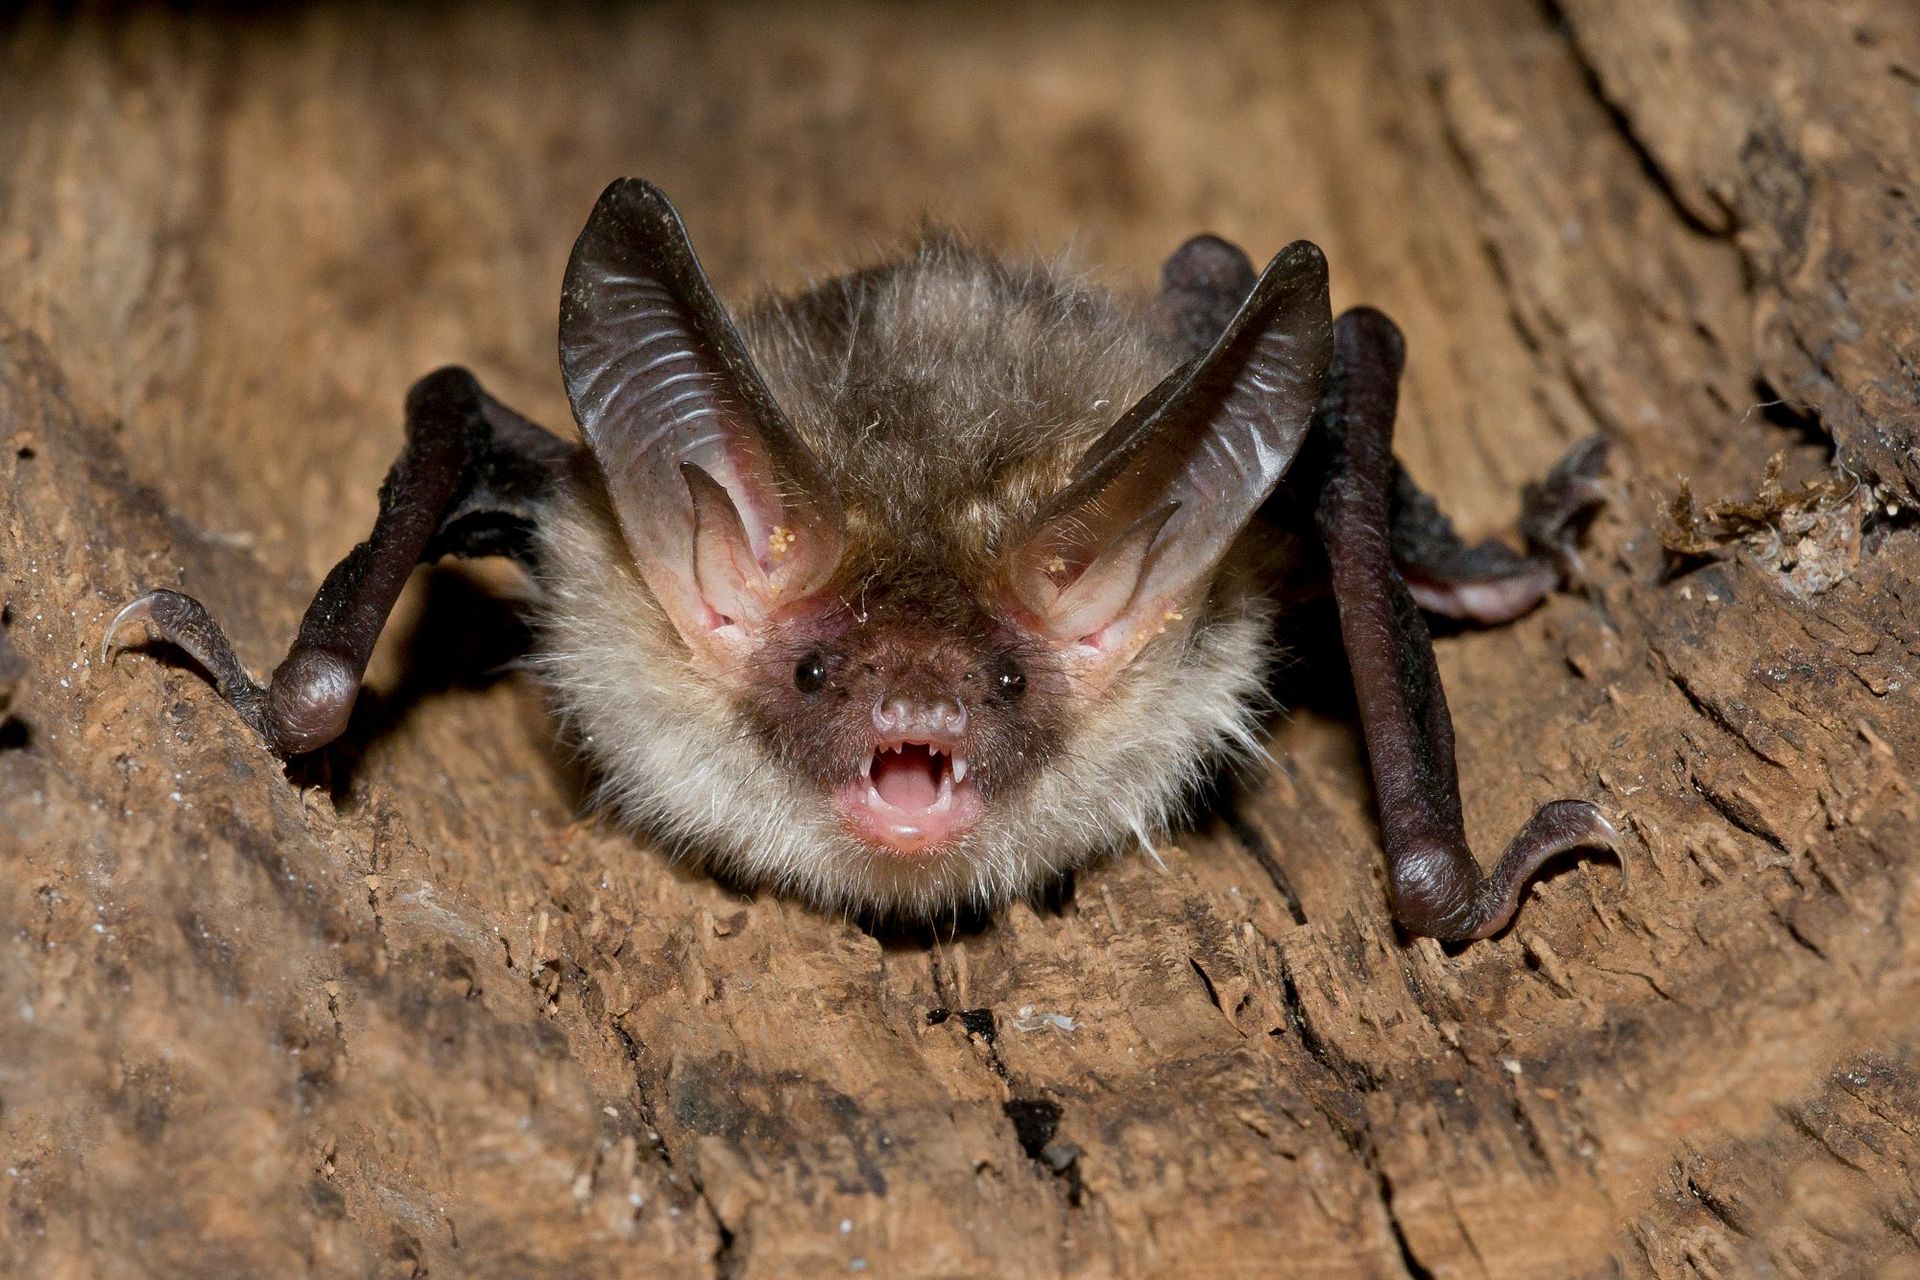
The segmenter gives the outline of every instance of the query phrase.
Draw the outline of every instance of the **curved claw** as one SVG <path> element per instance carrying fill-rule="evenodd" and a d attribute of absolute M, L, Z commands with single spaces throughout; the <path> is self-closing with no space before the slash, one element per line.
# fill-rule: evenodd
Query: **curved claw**
<path fill-rule="evenodd" d="M 1522 892 L 1542 866 L 1553 857 L 1582 847 L 1604 847 L 1618 856 L 1619 834 L 1609 821 L 1589 802 L 1562 799 L 1543 805 L 1513 838 L 1495 869 L 1485 879 L 1475 897 L 1475 919 L 1466 936 L 1475 940 L 1488 937 L 1504 928 L 1516 912 Z"/>
<path fill-rule="evenodd" d="M 1417 862 L 1395 869 L 1394 916 L 1409 930 L 1444 941 L 1461 942 L 1487 938 L 1505 928 L 1516 913 L 1522 893 L 1543 865 L 1554 857 L 1581 848 L 1605 848 L 1619 857 L 1619 833 L 1594 805 L 1583 801 L 1560 800 L 1543 805 L 1512 839 L 1496 867 L 1482 878 L 1463 851 L 1442 853 L 1422 867 Z"/>
<path fill-rule="evenodd" d="M 120 642 L 121 634 L 132 625 L 143 625 L 152 638 L 162 640 L 182 650 L 213 679 L 219 693 L 255 731 L 272 741 L 266 714 L 266 690 L 253 680 L 204 605 L 195 598 L 165 588 L 146 592 L 125 605 L 106 627 L 101 646 L 101 665 L 108 666 L 119 651 L 133 646 Z"/>
<path fill-rule="evenodd" d="M 145 624 L 150 616 L 153 600 L 160 592 L 152 591 L 138 596 L 120 609 L 109 623 L 102 637 L 99 653 L 99 662 L 102 667 L 109 667 L 119 652 L 132 646 L 115 642 L 120 632 L 130 625 L 137 623 Z"/>

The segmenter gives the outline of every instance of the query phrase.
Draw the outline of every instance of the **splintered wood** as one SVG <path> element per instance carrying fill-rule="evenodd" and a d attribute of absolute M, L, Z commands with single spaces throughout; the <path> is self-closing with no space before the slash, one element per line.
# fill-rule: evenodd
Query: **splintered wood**
<path fill-rule="evenodd" d="M 1920 1276 L 1920 810 L 1909 775 L 1920 741 L 1915 450 L 1919 19 L 1908 5 L 1375 3 L 1071 12 L 893 7 L 309 12 L 249 22 L 142 14 L 105 27 L 13 19 L 0 76 L 0 684 L 0 1271 L 12 1276 Z M 1620 440 L 1615 500 L 1589 539 L 1585 585 L 1511 628 L 1439 641 L 1482 861 L 1545 798 L 1593 798 L 1626 832 L 1625 863 L 1572 863 L 1540 881 L 1507 934 L 1451 952 L 1389 926 L 1366 775 L 1336 666 L 1282 677 L 1295 709 L 1271 726 L 1272 757 L 1168 847 L 1107 862 L 1050 901 L 925 936 L 885 936 L 712 882 L 596 819 L 533 688 L 507 666 L 524 641 L 504 584 L 454 569 L 423 575 L 342 748 L 283 769 L 194 673 L 136 654 L 99 666 L 102 625 L 139 588 L 176 585 L 206 598 L 257 672 L 275 662 L 320 574 L 368 528 L 410 380 L 453 359 L 550 425 L 567 421 L 552 343 L 564 255 L 596 193 L 615 175 L 646 175 L 674 194 L 730 298 L 827 274 L 910 238 L 928 211 L 993 245 L 1073 256 L 1140 287 L 1185 235 L 1211 229 L 1265 256 L 1300 235 L 1328 250 L 1338 305 L 1378 303 L 1408 330 L 1402 456 L 1475 533 L 1512 519 L 1519 485 L 1592 430 Z M 1705 517 L 1670 552 L 1682 476 Z"/>

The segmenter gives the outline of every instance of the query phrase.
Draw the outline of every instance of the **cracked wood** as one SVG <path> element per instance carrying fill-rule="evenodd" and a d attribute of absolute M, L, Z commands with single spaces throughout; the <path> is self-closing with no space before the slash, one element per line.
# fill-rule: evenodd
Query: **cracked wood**
<path fill-rule="evenodd" d="M 108 24 L 10 20 L 0 117 L 0 559 L 11 717 L 0 731 L 0 1271 L 11 1273 L 1085 1276 L 1816 1274 L 1912 1265 L 1920 1197 L 1914 669 L 1920 658 L 1912 495 L 1914 229 L 1904 184 L 1913 170 L 1913 19 L 1901 8 L 1677 6 L 1374 3 L 1052 13 L 849 5 L 829 16 L 788 9 L 307 12 L 246 23 L 145 14 Z M 1511 830 L 1546 795 L 1589 794 L 1623 821 L 1631 880 L 1600 864 L 1548 876 L 1507 935 L 1452 953 L 1390 929 L 1358 737 L 1308 629 L 1267 768 L 1239 781 L 1172 847 L 1098 867 L 1057 900 L 932 937 L 876 937 L 774 900 L 747 901 L 595 821 L 528 684 L 499 670 L 524 638 L 486 571 L 424 575 L 341 750 L 283 772 L 194 675 L 134 657 L 103 671 L 91 659 L 110 606 L 175 566 L 257 665 L 286 640 L 317 577 L 366 529 L 412 377 L 453 358 L 547 422 L 566 420 L 550 349 L 560 263 L 593 193 L 622 171 L 662 181 L 702 227 L 723 290 L 800 281 L 911 233 L 925 209 L 1006 247 L 1074 245 L 1116 280 L 1146 282 L 1165 250 L 1202 228 L 1266 249 L 1304 234 L 1329 250 L 1337 303 L 1378 302 L 1404 322 L 1411 355 L 1401 438 L 1410 467 L 1477 531 L 1511 519 L 1517 486 L 1595 428 L 1623 442 L 1618 499 L 1594 532 L 1587 594 L 1557 598 L 1517 627 L 1440 641 L 1474 835 Z M 1758 531 L 1675 566 L 1660 541 L 1680 474 L 1706 499 L 1754 494 L 1778 452 L 1796 481 L 1826 474 L 1829 431 L 1843 466 L 1898 500 L 1857 507 L 1837 582 L 1812 595 L 1787 559 L 1820 554 L 1831 512 L 1802 549 Z"/>

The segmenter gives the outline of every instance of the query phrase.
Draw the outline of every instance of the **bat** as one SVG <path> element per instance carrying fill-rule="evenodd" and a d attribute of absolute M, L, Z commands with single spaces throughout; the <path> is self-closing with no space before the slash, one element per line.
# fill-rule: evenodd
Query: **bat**
<path fill-rule="evenodd" d="M 1131 840 L 1152 841 L 1220 758 L 1257 751 L 1257 713 L 1286 576 L 1312 578 L 1334 597 L 1376 790 L 1393 917 L 1411 933 L 1464 941 L 1501 930 L 1539 866 L 1558 853 L 1617 841 L 1601 812 L 1578 799 L 1544 804 L 1484 876 L 1464 838 L 1451 724 L 1422 610 L 1483 625 L 1515 619 L 1559 586 L 1601 492 L 1604 442 L 1577 445 L 1523 501 L 1525 549 L 1463 542 L 1390 452 L 1403 341 L 1390 319 L 1366 307 L 1331 318 L 1324 255 L 1298 240 L 1257 272 L 1241 249 L 1205 235 L 1173 253 L 1151 298 L 1102 289 L 1055 268 L 1011 263 L 934 232 L 907 255 L 730 316 L 706 278 L 676 209 L 650 183 L 613 182 L 595 206 L 566 267 L 559 326 L 559 362 L 582 442 L 567 442 L 502 405 L 460 367 L 429 373 L 407 396 L 405 447 L 382 487 L 374 529 L 323 580 L 288 655 L 264 687 L 252 679 L 202 604 L 170 589 L 141 594 L 108 627 L 108 654 L 136 624 L 202 666 L 237 713 L 282 757 L 318 750 L 343 733 L 375 641 L 414 565 L 448 556 L 507 555 L 536 583 L 531 661 L 614 813 L 734 879 L 837 909 L 908 919 L 998 905 Z"/>

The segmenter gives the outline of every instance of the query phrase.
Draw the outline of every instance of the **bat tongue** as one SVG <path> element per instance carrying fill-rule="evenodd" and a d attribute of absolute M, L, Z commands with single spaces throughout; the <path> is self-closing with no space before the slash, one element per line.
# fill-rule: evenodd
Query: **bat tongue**
<path fill-rule="evenodd" d="M 882 801 L 898 810 L 914 813 L 932 808 L 939 796 L 940 766 L 935 756 L 922 744 L 906 744 L 898 750 L 881 751 L 875 759 L 872 771 L 873 784 Z"/>

